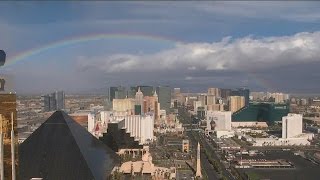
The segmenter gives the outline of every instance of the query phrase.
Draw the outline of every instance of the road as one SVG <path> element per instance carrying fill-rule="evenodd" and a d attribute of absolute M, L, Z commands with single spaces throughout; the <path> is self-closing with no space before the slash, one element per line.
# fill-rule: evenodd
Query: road
<path fill-rule="evenodd" d="M 224 165 L 221 161 L 221 160 L 217 155 L 217 151 L 216 153 L 215 149 L 207 139 L 204 135 L 205 134 L 200 134 L 199 136 L 201 137 L 202 141 L 202 146 L 208 150 L 214 159 L 215 160 L 216 160 L 221 168 L 222 172 L 222 174 L 223 176 L 228 178 L 229 179 L 233 180 L 234 179 L 232 175 L 229 171 L 227 171 Z"/>
<path fill-rule="evenodd" d="M 205 151 L 201 151 L 200 157 L 201 161 L 201 169 L 202 167 L 205 171 L 207 175 L 209 180 L 217 180 L 219 179 L 219 175 L 218 174 L 211 165 L 206 157 L 205 153 L 203 152 Z M 197 141 L 194 136 L 193 136 L 191 131 L 187 132 L 187 134 L 191 142 L 193 143 L 194 151 L 196 151 L 196 150 L 195 146 L 196 148 Z"/>
<path fill-rule="evenodd" d="M 215 150 L 212 146 L 210 142 L 207 141 L 207 140 L 202 133 L 199 133 L 199 131 L 195 131 L 195 135 L 200 139 L 200 142 L 201 146 L 208 150 L 209 152 L 212 156 L 218 163 L 221 168 L 222 172 L 222 175 L 227 178 L 232 180 L 234 179 L 232 175 L 229 171 L 228 172 L 218 156 L 217 155 Z M 203 150 L 201 153 L 201 163 L 202 167 L 206 172 L 209 179 L 219 179 L 220 175 L 217 173 L 209 162 Z M 191 123 L 191 119 L 190 116 L 186 110 L 180 107 L 179 112 L 179 117 L 182 123 L 186 124 Z M 195 144 L 197 141 L 193 135 L 192 130 L 186 132 L 192 142 Z M 189 126 L 190 129 L 193 126 Z"/>

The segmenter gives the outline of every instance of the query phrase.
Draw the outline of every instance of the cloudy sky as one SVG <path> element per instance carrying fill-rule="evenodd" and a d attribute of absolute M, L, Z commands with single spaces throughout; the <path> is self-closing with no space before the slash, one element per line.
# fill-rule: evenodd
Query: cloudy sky
<path fill-rule="evenodd" d="M 247 86 L 252 90 L 282 91 L 296 93 L 320 93 L 320 2 L 246 2 L 242 1 L 232 2 L 89 2 L 71 2 L 0 2 L 0 49 L 4 49 L 7 53 L 7 62 L 5 67 L 1 67 L 0 74 L 7 74 L 14 77 L 15 86 L 18 93 L 43 93 L 55 90 L 64 90 L 68 92 L 89 92 L 104 91 L 108 86 L 119 85 L 129 86 L 138 84 L 163 85 L 169 85 L 194 91 L 198 90 L 203 91 L 209 87 L 235 88 L 242 86 Z"/>

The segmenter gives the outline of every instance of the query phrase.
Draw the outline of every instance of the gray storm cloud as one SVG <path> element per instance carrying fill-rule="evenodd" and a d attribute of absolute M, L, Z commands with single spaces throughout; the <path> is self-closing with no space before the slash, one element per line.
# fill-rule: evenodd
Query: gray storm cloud
<path fill-rule="evenodd" d="M 300 63 L 307 63 L 320 61 L 319 57 L 320 51 L 320 32 L 302 32 L 291 36 L 269 37 L 256 38 L 251 36 L 234 39 L 227 37 L 218 42 L 208 43 L 190 43 L 178 44 L 172 49 L 166 50 L 153 54 L 144 55 L 126 54 L 119 54 L 107 56 L 92 57 L 88 58 L 84 57 L 78 58 L 78 66 L 82 68 L 93 68 L 107 73 L 128 72 L 153 72 L 177 70 L 187 70 L 191 71 L 202 70 L 237 70 L 242 71 L 253 70 L 257 71 L 266 69 L 276 67 Z"/>

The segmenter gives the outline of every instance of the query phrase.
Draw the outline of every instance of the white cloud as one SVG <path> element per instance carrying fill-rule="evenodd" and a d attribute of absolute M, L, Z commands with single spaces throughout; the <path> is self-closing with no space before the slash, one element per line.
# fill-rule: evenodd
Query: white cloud
<path fill-rule="evenodd" d="M 314 32 L 312 33 L 304 32 L 289 36 L 256 38 L 250 36 L 236 39 L 226 38 L 218 42 L 208 43 L 194 43 L 176 44 L 175 48 L 152 54 L 145 55 L 123 54 L 118 54 L 107 56 L 86 58 L 82 57 L 78 59 L 78 65 L 83 68 L 95 68 L 107 73 L 122 72 L 146 72 L 169 71 L 184 71 L 223 70 L 237 70 L 241 71 L 266 69 L 279 66 L 305 62 L 311 62 L 320 61 L 319 55 L 320 53 L 320 32 Z"/>

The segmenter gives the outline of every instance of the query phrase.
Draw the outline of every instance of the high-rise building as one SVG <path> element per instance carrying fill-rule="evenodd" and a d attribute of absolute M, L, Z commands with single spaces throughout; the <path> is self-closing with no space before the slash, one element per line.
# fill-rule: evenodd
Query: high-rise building
<path fill-rule="evenodd" d="M 222 104 L 211 104 L 213 105 L 209 105 L 205 106 L 207 107 L 207 111 L 224 111 L 224 105 Z"/>
<path fill-rule="evenodd" d="M 115 99 L 125 99 L 127 96 L 126 88 L 122 86 L 119 86 L 116 92 L 115 93 Z"/>
<path fill-rule="evenodd" d="M 220 89 L 221 93 L 221 97 L 224 98 L 228 98 L 231 94 L 231 89 Z"/>
<path fill-rule="evenodd" d="M 128 91 L 128 98 L 135 98 L 136 92 L 137 92 L 139 88 L 135 86 L 133 86 L 129 88 Z"/>
<path fill-rule="evenodd" d="M 154 88 L 151 86 L 139 86 L 136 88 L 140 88 L 140 89 L 144 96 L 152 96 L 154 92 Z"/>
<path fill-rule="evenodd" d="M 10 77 L 4 76 L 0 73 L 0 179 L 2 180 L 6 179 L 10 179 L 15 180 L 16 178 L 16 171 L 18 164 L 18 159 L 17 161 L 18 154 L 16 149 L 18 143 L 17 118 L 17 111 L 16 94 L 12 93 L 14 89 L 13 88 L 11 82 Z M 2 50 L 0 50 L 0 66 L 3 66 L 6 60 L 6 53 Z"/>
<path fill-rule="evenodd" d="M 170 112 L 171 102 L 171 88 L 168 86 L 160 86 L 156 88 L 157 93 L 159 98 L 160 108 L 161 109 L 166 110 L 167 114 Z"/>
<path fill-rule="evenodd" d="M 57 109 L 56 97 L 56 93 L 54 93 L 56 92 L 52 93 L 49 95 L 50 99 L 50 111 L 56 111 Z"/>
<path fill-rule="evenodd" d="M 41 102 L 42 106 L 41 104 L 42 110 L 42 112 L 46 112 L 50 111 L 50 96 L 48 95 L 42 95 L 41 98 Z"/>
<path fill-rule="evenodd" d="M 279 93 L 269 93 L 268 96 L 270 98 L 274 101 L 272 102 L 278 103 L 282 103 L 286 102 L 289 98 L 289 94 Z"/>
<path fill-rule="evenodd" d="M 221 97 L 221 92 L 219 88 L 208 88 L 208 95 L 212 95 L 216 97 Z"/>
<path fill-rule="evenodd" d="M 127 97 L 127 95 L 126 88 L 122 86 L 117 86 L 119 87 L 110 87 L 109 90 L 109 101 L 112 102 L 114 98 L 115 99 L 123 99 Z"/>
<path fill-rule="evenodd" d="M 245 88 L 239 88 L 236 90 L 232 90 L 231 92 L 231 96 L 243 96 L 245 99 L 245 105 L 246 107 L 249 103 L 250 90 Z"/>
<path fill-rule="evenodd" d="M 248 104 L 250 105 L 248 106 L 247 106 L 240 111 L 236 111 L 238 112 L 232 114 L 232 121 L 235 122 L 245 122 L 243 123 L 250 122 L 265 122 L 270 125 L 275 123 L 276 122 L 281 122 L 283 116 L 287 116 L 290 111 L 290 106 L 287 104 L 270 103 L 264 102 L 263 103 L 257 102 L 253 102 Z"/>
<path fill-rule="evenodd" d="M 88 132 L 89 132 L 94 135 L 94 129 L 96 122 L 95 114 L 91 113 L 88 113 L 87 117 L 88 115 L 88 123 L 87 127 L 88 129 L 87 128 Z"/>
<path fill-rule="evenodd" d="M 112 102 L 115 97 L 116 92 L 118 89 L 118 87 L 110 87 L 109 89 L 109 93 L 108 98 L 109 96 L 109 100 L 112 104 Z"/>
<path fill-rule="evenodd" d="M 153 96 L 144 96 L 144 100 L 143 105 L 142 104 L 144 114 L 149 112 L 153 112 L 155 116 L 156 121 L 159 118 L 160 114 L 160 103 L 157 101 L 159 101 L 158 96 L 156 92 L 157 91 L 155 91 Z"/>
<path fill-rule="evenodd" d="M 239 110 L 245 106 L 245 97 L 243 96 L 230 96 L 230 106 L 229 108 L 232 113 L 233 113 Z"/>
<path fill-rule="evenodd" d="M 296 136 L 300 134 L 302 134 L 302 116 L 301 114 L 297 114 L 289 113 L 288 115 L 283 117 L 282 120 L 282 138 L 291 138 Z"/>
<path fill-rule="evenodd" d="M 60 110 L 65 109 L 65 93 L 62 91 L 57 91 L 55 92 L 50 94 L 44 95 L 41 96 L 42 111 L 44 112 Z"/>
<path fill-rule="evenodd" d="M 140 144 L 146 144 L 149 142 L 153 141 L 154 137 L 153 135 L 154 127 L 154 117 L 152 113 L 148 113 L 144 115 L 135 115 L 119 113 L 113 112 L 112 115 L 110 114 L 109 118 L 109 123 L 107 126 L 109 127 L 110 124 L 117 123 L 118 128 L 125 130 L 126 133 L 130 133 L 131 138 L 133 136 L 135 141 L 139 141 Z"/>
<path fill-rule="evenodd" d="M 1 135 L 0 140 L 1 144 L 0 145 L 1 158 L 0 159 L 1 170 L 0 174 L 3 179 L 15 179 L 15 170 L 17 167 L 18 162 L 17 158 L 18 156 L 16 149 L 18 141 L 17 123 L 16 98 L 16 94 L 0 94 L 0 131 Z"/>
<path fill-rule="evenodd" d="M 143 111 L 142 113 L 144 101 L 143 97 L 143 93 L 141 92 L 140 88 L 139 88 L 135 95 L 135 104 L 137 108 L 140 106 L 140 112 L 134 112 L 139 114 L 140 114 L 140 115 L 144 113 Z M 136 111 L 136 108 L 135 109 Z"/>
<path fill-rule="evenodd" d="M 211 105 L 216 104 L 216 96 L 212 95 L 207 95 L 206 98 L 206 105 Z"/>
<path fill-rule="evenodd" d="M 154 137 L 153 133 L 154 129 L 154 117 L 149 115 L 144 116 L 138 115 L 128 115 L 130 116 L 126 116 L 124 122 L 124 126 L 131 135 L 132 136 L 136 138 L 141 144 L 145 144 L 149 142 L 153 141 Z"/>
<path fill-rule="evenodd" d="M 56 98 L 56 106 L 57 108 L 55 109 L 60 110 L 65 109 L 65 93 L 62 91 L 58 91 L 54 94 L 56 95 L 55 100 Z"/>
<path fill-rule="evenodd" d="M 113 99 L 113 110 L 116 111 L 120 112 L 123 111 L 129 112 L 129 114 L 133 114 L 134 112 L 135 103 L 135 99 L 129 98 L 125 99 Z"/>
<path fill-rule="evenodd" d="M 207 102 L 206 99 L 206 94 L 200 94 L 198 97 L 198 101 L 202 102 L 201 103 L 201 106 L 205 107 L 203 106 L 207 105 L 206 102 Z"/>

